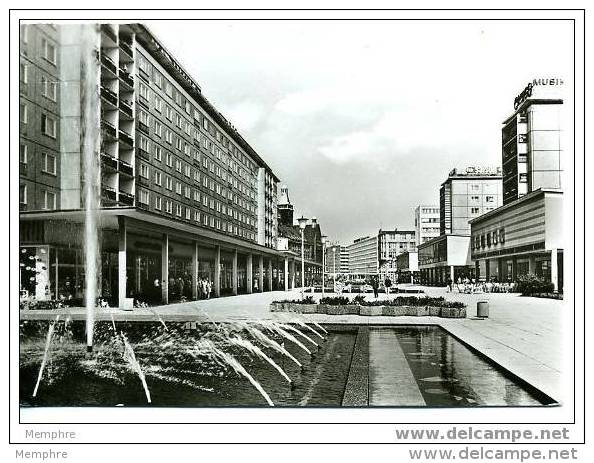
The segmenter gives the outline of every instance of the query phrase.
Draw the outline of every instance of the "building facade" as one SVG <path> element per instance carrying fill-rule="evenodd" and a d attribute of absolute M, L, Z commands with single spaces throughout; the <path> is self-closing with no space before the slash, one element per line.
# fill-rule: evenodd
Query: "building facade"
<path fill-rule="evenodd" d="M 277 176 L 223 115 L 205 98 L 199 85 L 146 27 L 140 24 L 105 24 L 88 32 L 93 26 L 69 25 L 25 25 L 21 31 L 21 158 L 20 166 L 21 240 L 24 255 L 47 256 L 46 271 L 26 281 L 29 294 L 82 299 L 85 266 L 82 240 L 84 164 L 81 152 L 83 129 L 97 134 L 100 204 L 100 295 L 121 306 L 131 297 L 157 303 L 197 297 L 197 279 L 211 280 L 215 295 L 271 289 L 283 280 L 283 257 L 277 251 Z M 95 96 L 97 105 L 84 104 Z M 89 114 L 97 111 L 97 124 Z M 91 37 L 90 45 L 80 37 Z"/>
<path fill-rule="evenodd" d="M 420 281 L 420 278 L 418 262 L 418 251 L 407 251 L 397 256 L 398 280 L 399 283 L 416 283 Z"/>
<path fill-rule="evenodd" d="M 418 263 L 420 275 L 420 279 L 423 284 L 436 285 L 445 285 L 449 277 L 454 281 L 466 278 L 474 278 L 474 268 L 472 264 L 470 252 L 470 235 L 464 235 L 444 234 L 418 246 Z"/>
<path fill-rule="evenodd" d="M 349 263 L 349 273 L 351 278 L 356 279 L 366 279 L 379 274 L 379 255 L 378 236 L 376 236 L 358 238 L 351 244 L 347 248 Z"/>
<path fill-rule="evenodd" d="M 414 215 L 414 219 L 417 245 L 423 243 L 440 235 L 440 211 L 438 206 L 434 205 L 420 205 L 415 208 Z"/>
<path fill-rule="evenodd" d="M 502 181 L 501 168 L 466 167 L 462 169 L 456 168 L 449 172 L 448 178 L 440 186 L 440 235 L 447 234 L 465 235 L 470 233 L 469 220 L 502 205 Z"/>
<path fill-rule="evenodd" d="M 562 144 L 561 115 L 563 100 L 561 96 L 563 81 L 559 79 L 534 79 L 516 99 L 514 106 L 515 112 L 503 122 L 502 133 L 503 200 L 503 204 L 507 204 L 538 188 L 561 189 L 562 165 Z"/>
<path fill-rule="evenodd" d="M 389 278 L 395 282 L 398 277 L 397 256 L 405 252 L 416 251 L 416 232 L 413 230 L 401 230 L 396 229 L 392 230 L 379 230 L 378 235 L 378 255 L 379 259 L 378 266 L 383 278 Z"/>
<path fill-rule="evenodd" d="M 349 274 L 349 266 L 348 247 L 338 244 L 326 245 L 326 267 L 325 272 L 329 275 L 331 275 L 335 278 L 339 276 L 345 276 Z"/>
<path fill-rule="evenodd" d="M 488 281 L 509 282 L 516 281 L 519 275 L 533 274 L 553 283 L 555 291 L 563 291 L 563 228 L 562 193 L 557 190 L 538 189 L 523 196 L 519 199 L 472 221 L 471 249 L 476 275 L 481 279 Z"/>

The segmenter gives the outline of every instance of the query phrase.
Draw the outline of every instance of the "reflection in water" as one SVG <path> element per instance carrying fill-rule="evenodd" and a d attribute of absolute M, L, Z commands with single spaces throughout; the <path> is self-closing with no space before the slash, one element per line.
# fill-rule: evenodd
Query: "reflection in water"
<path fill-rule="evenodd" d="M 421 392 L 429 406 L 474 406 L 479 405 L 498 406 L 513 405 L 518 406 L 543 405 L 539 398 L 527 391 L 492 365 L 476 355 L 469 349 L 442 329 L 430 326 L 384 328 L 397 330 L 399 341 Z"/>

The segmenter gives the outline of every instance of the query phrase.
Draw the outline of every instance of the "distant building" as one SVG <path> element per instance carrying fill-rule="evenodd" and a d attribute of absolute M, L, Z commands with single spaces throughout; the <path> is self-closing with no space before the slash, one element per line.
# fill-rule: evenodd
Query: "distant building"
<path fill-rule="evenodd" d="M 358 279 L 366 279 L 379 274 L 378 245 L 378 235 L 355 239 L 347 248 L 349 260 L 349 273 L 351 278 Z"/>
<path fill-rule="evenodd" d="M 468 167 L 463 169 L 455 168 L 449 173 L 448 177 L 442 184 L 440 188 L 440 235 L 447 234 L 466 235 L 470 234 L 469 220 L 479 216 L 502 205 L 502 179 L 501 168 Z"/>
<path fill-rule="evenodd" d="M 440 235 L 440 213 L 439 206 L 433 205 L 420 205 L 415 208 L 415 228 L 417 245 L 425 242 Z"/>
<path fill-rule="evenodd" d="M 415 230 L 401 230 L 395 229 L 393 230 L 379 230 L 378 235 L 378 244 L 379 248 L 378 253 L 379 258 L 378 267 L 383 278 L 389 277 L 392 281 L 396 281 L 398 276 L 397 271 L 397 256 L 405 252 L 412 251 L 416 251 Z"/>
<path fill-rule="evenodd" d="M 277 207 L 278 235 L 278 249 L 286 258 L 286 272 L 290 278 L 289 287 L 300 286 L 301 282 L 301 252 L 302 246 L 300 225 L 294 223 L 294 208 L 290 201 L 287 187 L 283 185 Z M 305 277 L 305 284 L 310 285 L 322 279 L 322 266 L 323 246 L 321 240 L 322 233 L 316 218 L 313 216 L 303 231 L 303 242 Z"/>
<path fill-rule="evenodd" d="M 333 276 L 348 275 L 349 269 L 348 251 L 347 247 L 339 244 L 326 245 L 326 273 Z"/>
<path fill-rule="evenodd" d="M 398 283 L 414 283 L 419 281 L 418 252 L 416 251 L 407 251 L 397 256 L 397 261 Z"/>

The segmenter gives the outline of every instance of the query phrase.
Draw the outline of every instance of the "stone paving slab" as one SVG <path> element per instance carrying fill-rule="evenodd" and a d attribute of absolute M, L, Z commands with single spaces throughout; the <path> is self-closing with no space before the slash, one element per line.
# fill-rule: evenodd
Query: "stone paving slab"
<path fill-rule="evenodd" d="M 369 329 L 366 327 L 359 327 L 357 336 L 353 352 L 342 404 L 343 406 L 360 407 L 365 407 L 369 405 Z"/>

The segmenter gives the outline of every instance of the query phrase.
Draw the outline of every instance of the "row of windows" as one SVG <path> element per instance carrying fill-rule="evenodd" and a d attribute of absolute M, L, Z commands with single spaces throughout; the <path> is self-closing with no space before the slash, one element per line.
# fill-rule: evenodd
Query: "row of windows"
<path fill-rule="evenodd" d="M 41 87 L 41 92 L 44 97 L 50 100 L 55 102 L 57 99 L 57 82 L 50 77 L 44 76 L 46 75 L 41 75 L 40 81 Z M 29 64 L 22 62 L 20 64 L 20 82 L 24 84 L 29 84 Z"/>
<path fill-rule="evenodd" d="M 223 147 L 228 149 L 246 168 L 255 173 L 257 170 L 257 166 L 252 160 L 233 144 L 229 138 L 218 130 L 206 116 L 185 97 L 182 92 L 176 89 L 175 86 L 152 65 L 149 60 L 139 53 L 138 58 L 139 69 L 147 75 L 148 80 L 152 80 L 156 87 L 160 89 L 180 108 L 181 112 L 186 114 L 188 118 L 196 120 L 198 125 L 202 127 L 215 137 L 216 141 L 222 144 Z M 142 89 L 143 84 L 141 82 L 140 95 L 150 101 L 150 91 L 148 86 Z M 155 104 L 162 110 L 163 102 Z"/>
<path fill-rule="evenodd" d="M 471 242 L 473 250 L 492 246 L 493 245 L 501 244 L 505 243 L 505 228 L 501 228 L 492 231 L 485 234 L 477 235 L 473 236 Z"/>
<path fill-rule="evenodd" d="M 57 128 L 57 121 L 52 117 L 46 114 L 42 113 L 41 116 L 41 133 L 52 138 L 56 138 Z M 29 124 L 29 116 L 28 105 L 24 102 L 20 102 L 20 122 L 24 124 Z"/>
<path fill-rule="evenodd" d="M 193 208 L 185 206 L 167 198 L 163 199 L 161 196 L 155 195 L 154 200 L 154 208 L 159 211 L 163 211 L 166 213 L 195 222 L 202 225 L 211 227 L 224 232 L 230 233 L 245 239 L 255 240 L 255 235 L 254 231 L 246 229 L 235 224 L 226 221 Z M 149 206 L 151 203 L 150 192 L 144 189 L 140 189 L 138 198 L 140 203 Z"/>
<path fill-rule="evenodd" d="M 439 214 L 439 208 L 422 208 L 421 211 L 422 214 Z"/>
<path fill-rule="evenodd" d="M 43 200 L 42 209 L 47 210 L 55 210 L 57 207 L 57 198 L 56 193 L 46 190 L 42 190 Z M 19 187 L 19 201 L 20 205 L 24 206 L 28 205 L 28 188 L 26 184 L 21 184 Z"/>
<path fill-rule="evenodd" d="M 56 175 L 57 169 L 57 163 L 56 156 L 42 151 L 42 172 L 50 174 Z M 19 162 L 24 165 L 28 164 L 29 160 L 28 145 L 24 144 L 21 144 L 19 154 Z"/>

